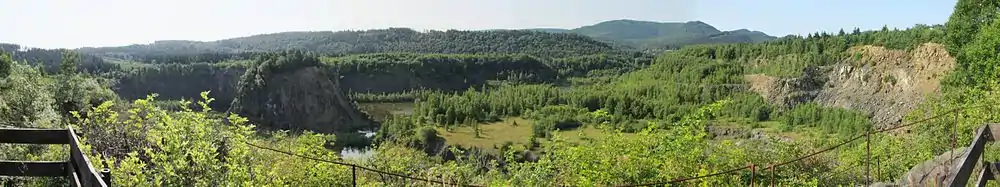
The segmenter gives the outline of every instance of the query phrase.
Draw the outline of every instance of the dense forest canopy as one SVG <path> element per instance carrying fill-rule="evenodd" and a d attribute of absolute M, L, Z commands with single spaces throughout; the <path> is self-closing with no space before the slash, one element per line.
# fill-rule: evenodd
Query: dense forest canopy
<path fill-rule="evenodd" d="M 753 88 L 749 74 L 774 79 L 779 89 L 826 89 L 838 76 L 855 72 L 884 71 L 885 63 L 916 67 L 917 62 L 896 62 L 885 56 L 866 57 L 859 49 L 875 46 L 897 51 L 918 52 L 929 43 L 944 43 L 948 54 L 934 58 L 954 58 L 955 67 L 929 97 L 895 123 L 906 124 L 944 113 L 948 109 L 1000 102 L 997 93 L 1000 72 L 1000 26 L 997 5 L 991 1 L 959 0 L 949 21 L 943 25 L 919 25 L 906 29 L 853 30 L 776 38 L 748 30 L 720 31 L 702 22 L 666 23 L 618 20 L 572 30 L 514 31 L 417 31 L 400 28 L 361 31 L 276 33 L 209 42 L 163 41 L 145 45 L 67 50 L 26 49 L 16 45 L 3 45 L 0 54 L 0 127 L 81 129 L 90 159 L 109 162 L 115 186 L 348 186 L 354 182 L 366 186 L 411 186 L 430 185 L 316 160 L 336 160 L 395 174 L 460 184 L 490 186 L 604 186 L 655 183 L 746 168 L 697 180 L 669 184 L 683 186 L 742 186 L 771 184 L 768 177 L 778 186 L 863 185 L 881 182 L 910 186 L 911 169 L 952 149 L 953 143 L 971 142 L 973 129 L 998 119 L 993 108 L 969 108 L 948 119 L 925 121 L 899 132 L 871 134 L 866 140 L 844 144 L 835 151 L 796 159 L 874 130 L 897 124 L 880 124 L 857 108 L 831 106 L 814 100 L 816 90 L 788 92 L 787 97 L 799 99 L 781 103 Z M 26 145 L 0 145 L 0 160 L 64 159 L 65 150 L 59 147 Z M 47 186 L 64 184 L 60 179 L 0 177 L 0 185 Z M 603 40 L 620 40 L 627 44 L 681 48 L 652 54 L 625 50 Z M 352 159 L 338 151 L 356 149 L 369 155 Z M 789 161 L 765 174 L 753 167 Z M 880 86 L 906 81 L 876 76 Z M 985 157 L 997 158 L 996 146 L 990 145 Z M 867 164 L 875 175 L 856 168 Z M 259 148 L 282 150 L 301 157 Z"/>
<path fill-rule="evenodd" d="M 572 34 L 556 34 L 526 31 L 460 31 L 456 30 L 420 32 L 405 28 L 391 28 L 359 31 L 317 32 L 289 32 L 259 35 L 208 42 L 186 41 L 158 41 L 152 44 L 117 47 L 85 48 L 77 49 L 83 53 L 113 56 L 180 55 L 211 53 L 270 52 L 285 50 L 299 50 L 329 55 L 336 55 L 389 52 L 438 53 L 517 53 L 550 57 L 559 57 L 614 52 L 611 46 L 584 36 Z"/>

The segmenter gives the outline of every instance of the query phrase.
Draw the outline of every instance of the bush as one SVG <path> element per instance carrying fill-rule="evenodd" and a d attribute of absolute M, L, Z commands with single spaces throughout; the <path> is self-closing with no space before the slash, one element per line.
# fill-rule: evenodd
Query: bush
<path fill-rule="evenodd" d="M 792 128 L 805 127 L 818 128 L 824 132 L 829 133 L 854 134 L 867 130 L 870 123 L 867 116 L 859 112 L 842 108 L 826 107 L 821 106 L 815 103 L 807 103 L 798 105 L 783 114 L 781 118 L 784 126 L 780 127 L 783 130 L 791 130 Z"/>

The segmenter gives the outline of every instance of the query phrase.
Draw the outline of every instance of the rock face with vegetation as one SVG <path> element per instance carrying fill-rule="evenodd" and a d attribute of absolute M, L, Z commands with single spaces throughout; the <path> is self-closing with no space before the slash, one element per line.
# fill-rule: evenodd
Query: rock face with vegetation
<path fill-rule="evenodd" d="M 333 67 L 333 71 L 341 75 L 340 79 L 344 86 L 354 92 L 373 93 L 395 93 L 414 90 L 428 89 L 448 91 L 462 90 L 481 86 L 492 80 L 504 80 L 516 82 L 550 82 L 557 76 L 555 71 L 540 59 L 525 55 L 464 55 L 442 54 L 413 54 L 383 53 L 332 58 L 325 61 Z"/>
<path fill-rule="evenodd" d="M 210 96 L 217 100 L 209 105 L 216 110 L 223 111 L 229 108 L 232 101 L 236 94 L 236 86 L 246 69 L 233 65 L 197 63 L 198 64 L 159 64 L 141 65 L 125 69 L 116 75 L 118 81 L 114 88 L 120 96 L 130 99 L 141 99 L 150 94 L 157 94 L 159 98 L 176 100 L 183 99 L 191 100 L 198 98 L 199 92 L 210 91 Z"/>
<path fill-rule="evenodd" d="M 847 51 L 851 55 L 840 63 L 816 68 L 812 71 L 804 71 L 802 77 L 782 79 L 764 75 L 751 75 L 745 76 L 751 84 L 751 89 L 765 97 L 771 102 L 786 107 L 790 107 L 800 103 L 814 101 L 823 105 L 853 109 L 866 112 L 876 124 L 891 125 L 900 122 L 902 117 L 923 101 L 925 97 L 939 91 L 941 81 L 945 74 L 954 68 L 955 60 L 948 55 L 944 47 L 940 44 L 926 43 L 911 51 L 895 50 L 872 46 L 858 46 Z"/>
<path fill-rule="evenodd" d="M 333 79 L 329 72 L 324 70 L 318 59 L 298 52 L 290 52 L 281 54 L 263 57 L 243 75 L 237 89 L 238 93 L 233 101 L 231 112 L 241 115 L 266 127 L 281 129 L 298 130 L 307 130 L 326 133 L 351 129 L 370 125 L 370 120 L 357 110 L 340 85 L 337 79 Z"/>

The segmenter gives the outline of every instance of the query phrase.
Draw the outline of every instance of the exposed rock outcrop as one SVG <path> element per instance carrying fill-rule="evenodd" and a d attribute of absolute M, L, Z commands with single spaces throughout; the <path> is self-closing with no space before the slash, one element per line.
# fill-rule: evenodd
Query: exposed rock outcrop
<path fill-rule="evenodd" d="M 270 65 L 264 64 L 249 71 L 244 76 L 240 83 L 238 94 L 234 100 L 230 111 L 241 115 L 265 127 L 293 130 L 308 130 L 316 132 L 329 133 L 370 126 L 371 122 L 354 104 L 346 95 L 346 91 L 342 89 L 337 79 L 333 79 L 329 71 L 325 71 L 317 62 L 301 63 L 306 65 L 280 63 L 282 60 L 295 61 L 296 57 L 281 57 L 279 61 Z M 306 61 L 314 60 L 306 56 Z"/>
<path fill-rule="evenodd" d="M 745 76 L 751 85 L 751 89 L 778 106 L 790 107 L 803 102 L 814 101 L 823 105 L 859 110 L 868 114 L 877 125 L 889 125 L 898 123 L 904 115 L 921 103 L 927 95 L 938 92 L 941 78 L 954 67 L 955 61 L 940 44 L 927 43 L 910 52 L 886 49 L 882 47 L 868 46 L 855 47 L 849 51 L 853 56 L 833 65 L 807 70 L 801 78 L 781 79 L 759 74 Z"/>

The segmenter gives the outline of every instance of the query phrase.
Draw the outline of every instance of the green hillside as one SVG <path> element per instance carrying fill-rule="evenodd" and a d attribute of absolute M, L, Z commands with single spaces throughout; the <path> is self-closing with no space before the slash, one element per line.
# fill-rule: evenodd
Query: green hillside
<path fill-rule="evenodd" d="M 67 153 L 86 155 L 93 166 L 110 169 L 112 186 L 539 186 L 931 186 L 940 170 L 955 171 L 948 157 L 981 154 L 984 162 L 1000 158 L 997 144 L 974 145 L 985 150 L 954 153 L 978 137 L 992 138 L 977 129 L 1000 120 L 996 106 L 1000 99 L 1000 2 L 981 0 L 959 0 L 947 23 L 898 29 L 855 30 L 777 38 L 746 29 L 722 31 L 704 22 L 664 23 L 628 20 L 610 21 L 570 30 L 556 28 L 513 30 L 420 32 L 404 28 L 331 32 L 283 32 L 204 42 L 175 40 L 118 47 L 84 48 L 76 50 L 27 48 L 12 44 L 0 44 L 0 128 L 75 129 L 80 151 L 68 151 L 65 146 L 0 144 L 0 160 L 33 161 L 25 166 L 0 166 L 0 175 L 21 172 L 74 175 L 63 171 L 75 163 L 38 171 L 33 168 L 64 162 Z M 0 186 L 70 186 L 74 177 L 0 177 Z M 6 135 L 31 136 L 22 132 L 4 130 Z"/>
<path fill-rule="evenodd" d="M 77 49 L 83 53 L 116 56 L 178 55 L 185 55 L 207 53 L 268 52 L 287 50 L 299 50 L 329 55 L 337 55 L 388 52 L 438 53 L 470 53 L 474 54 L 495 53 L 517 53 L 551 57 L 561 57 L 613 52 L 612 46 L 587 37 L 573 34 L 562 34 L 509 30 L 479 31 L 460 31 L 456 30 L 420 32 L 406 28 L 391 28 L 360 31 L 351 31 L 287 32 L 257 35 L 209 42 L 189 41 L 159 41 L 149 44 L 114 47 L 86 48 Z"/>
<path fill-rule="evenodd" d="M 625 44 L 635 48 L 648 49 L 669 49 L 678 48 L 687 45 L 721 43 L 749 43 L 767 41 L 777 38 L 761 32 L 744 29 L 729 31 L 721 31 L 710 25 L 700 21 L 678 22 L 660 22 L 629 20 L 611 20 L 570 30 L 545 28 L 533 29 L 528 30 L 555 33 L 574 33 L 592 37 L 599 40 Z"/>

